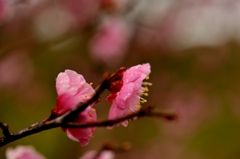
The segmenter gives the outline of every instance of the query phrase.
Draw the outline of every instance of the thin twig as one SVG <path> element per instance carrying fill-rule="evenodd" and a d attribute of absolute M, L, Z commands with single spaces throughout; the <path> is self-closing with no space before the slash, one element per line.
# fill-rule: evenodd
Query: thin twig
<path fill-rule="evenodd" d="M 11 136 L 11 134 L 8 128 L 8 124 L 4 123 L 1 121 L 0 122 L 0 127 L 2 130 L 3 135 L 7 137 L 10 136 Z"/>
<path fill-rule="evenodd" d="M 94 122 L 82 123 L 77 123 L 73 122 L 63 123 L 62 127 L 65 128 L 80 128 L 97 127 L 103 127 L 112 126 L 116 124 L 120 123 L 126 120 L 135 119 L 136 117 L 140 118 L 141 117 L 156 117 L 165 119 L 171 121 L 169 120 L 173 120 L 177 119 L 177 115 L 175 114 L 166 113 L 160 112 L 154 112 L 152 107 L 151 106 L 147 106 L 149 107 L 143 108 L 139 111 L 135 113 L 127 115 L 126 116 L 111 120 L 107 120 Z"/>

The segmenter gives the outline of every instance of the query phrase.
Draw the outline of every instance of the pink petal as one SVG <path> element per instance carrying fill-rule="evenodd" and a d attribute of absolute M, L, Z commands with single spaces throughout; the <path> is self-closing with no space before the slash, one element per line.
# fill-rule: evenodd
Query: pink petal
<path fill-rule="evenodd" d="M 112 105 L 110 108 L 109 115 L 108 117 L 111 121 L 111 119 L 115 119 L 121 117 L 122 117 L 126 114 L 124 114 L 124 111 L 123 111 L 117 107 L 117 105 L 114 101 Z M 126 121 L 121 122 L 120 124 L 121 124 L 126 127 L 128 123 L 127 119 Z M 107 129 L 111 129 L 114 127 L 112 126 L 108 126 Z"/>
<path fill-rule="evenodd" d="M 78 98 L 74 96 L 72 96 L 69 94 L 63 94 L 59 96 L 58 96 L 57 100 L 57 104 L 56 108 L 57 112 L 59 115 L 62 114 L 67 113 L 65 112 L 69 111 L 78 105 L 81 100 L 81 98 Z"/>
<path fill-rule="evenodd" d="M 81 137 L 83 138 L 79 138 L 79 143 L 80 141 L 81 146 L 85 146 L 88 145 L 89 141 L 90 141 L 91 137 L 87 138 L 89 137 Z"/>
<path fill-rule="evenodd" d="M 70 130 L 70 133 L 69 130 L 71 129 L 67 129 L 66 131 L 67 135 L 70 139 L 74 141 L 79 142 L 79 140 L 72 135 Z"/>
<path fill-rule="evenodd" d="M 117 118 L 119 116 L 119 112 L 120 112 L 117 106 L 116 102 L 113 102 L 110 108 L 109 114 L 108 118 L 111 119 L 109 120 Z"/>
<path fill-rule="evenodd" d="M 78 74 L 74 71 L 70 70 L 65 70 L 65 72 L 59 74 L 56 80 L 56 87 L 58 95 L 57 100 L 57 104 L 53 111 L 56 115 L 60 115 L 65 113 L 71 110 L 75 107 L 80 103 L 85 102 L 91 98 L 91 97 L 95 92 L 91 85 L 87 83 L 86 82 L 82 75 Z M 77 128 L 69 129 L 71 128 L 66 128 L 62 129 L 67 133 L 67 136 L 71 139 L 75 141 L 79 141 L 82 146 L 83 146 L 87 145 L 93 134 L 96 128 L 94 127 L 92 128 Z M 97 117 L 95 109 L 91 108 L 91 106 L 95 103 L 93 103 L 90 105 L 71 122 L 77 122 L 79 123 L 95 121 Z"/>
<path fill-rule="evenodd" d="M 123 85 L 121 91 L 117 93 L 116 102 L 118 108 L 123 110 L 124 109 L 126 108 L 126 102 L 128 99 L 129 98 L 132 96 L 133 92 L 134 83 L 128 83 L 130 84 Z"/>
<path fill-rule="evenodd" d="M 130 68 L 124 72 L 123 77 L 123 84 L 119 92 L 116 93 L 116 98 L 112 101 L 112 105 L 110 109 L 109 115 L 109 119 L 113 119 L 125 116 L 126 115 L 139 111 L 140 107 L 140 96 L 144 91 L 144 89 L 142 85 L 143 84 L 143 80 L 148 76 L 151 70 L 150 69 L 150 64 L 148 63 L 146 64 L 134 66 Z M 121 122 L 122 125 L 126 127 L 128 125 L 128 121 L 127 120 L 123 122 Z M 111 128 L 113 127 L 108 127 Z"/>
<path fill-rule="evenodd" d="M 78 128 L 74 128 L 72 129 L 67 129 L 68 135 L 68 137 L 74 141 L 79 141 L 81 145 L 85 145 L 83 146 L 87 145 L 90 140 L 92 136 L 92 132 L 90 128 L 83 128 L 85 129 Z"/>
<path fill-rule="evenodd" d="M 59 74 L 56 80 L 56 87 L 58 95 L 60 95 L 67 92 L 73 94 L 73 95 L 77 93 L 78 91 L 86 82 L 82 75 L 78 74 L 74 71 L 70 70 L 65 70 L 65 72 L 59 73 Z"/>
<path fill-rule="evenodd" d="M 69 82 L 70 87 L 75 87 L 79 89 L 80 87 L 86 83 L 86 82 L 82 75 L 79 74 L 74 71 L 70 70 L 65 70 L 65 72 L 69 78 L 70 81 Z"/>
<path fill-rule="evenodd" d="M 82 146 L 86 146 L 89 142 L 92 137 L 93 133 L 94 132 L 96 128 L 72 128 L 74 129 L 67 128 L 67 134 L 69 138 L 75 141 L 79 141 Z M 89 122 L 96 121 L 97 116 L 96 113 L 95 109 L 88 107 L 85 111 L 80 114 L 74 121 L 75 122 L 83 123 L 84 122 Z"/>
<path fill-rule="evenodd" d="M 58 114 L 62 114 L 72 109 L 76 106 L 81 102 L 85 102 L 89 99 L 91 98 L 91 97 L 94 93 L 95 92 L 91 85 L 87 83 L 86 82 L 82 75 L 78 74 L 74 71 L 70 70 L 65 70 L 65 72 L 59 74 L 56 80 L 56 87 L 58 95 L 56 109 Z"/>
<path fill-rule="evenodd" d="M 150 71 L 150 65 L 148 62 L 147 64 L 139 65 L 132 67 L 127 70 L 126 71 L 123 77 L 123 81 L 127 83 L 132 82 L 138 82 L 142 83 L 143 80 L 149 75 Z"/>
<path fill-rule="evenodd" d="M 140 107 L 136 104 L 138 104 L 140 100 L 140 96 L 135 94 L 136 95 L 134 95 L 128 100 L 126 104 L 129 109 L 128 112 L 128 114 L 139 111 Z"/>
<path fill-rule="evenodd" d="M 149 63 L 145 63 L 147 64 L 142 64 L 141 70 L 143 74 L 148 75 L 149 75 L 151 71 L 151 67 Z"/>

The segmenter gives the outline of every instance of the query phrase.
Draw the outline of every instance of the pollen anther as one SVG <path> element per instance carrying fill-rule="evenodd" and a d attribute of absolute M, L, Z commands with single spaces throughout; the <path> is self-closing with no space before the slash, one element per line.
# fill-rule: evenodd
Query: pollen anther
<path fill-rule="evenodd" d="M 148 96 L 148 93 L 143 93 L 144 96 Z"/>
<path fill-rule="evenodd" d="M 152 83 L 148 82 L 143 82 L 143 84 L 141 85 L 146 86 L 152 86 Z"/>

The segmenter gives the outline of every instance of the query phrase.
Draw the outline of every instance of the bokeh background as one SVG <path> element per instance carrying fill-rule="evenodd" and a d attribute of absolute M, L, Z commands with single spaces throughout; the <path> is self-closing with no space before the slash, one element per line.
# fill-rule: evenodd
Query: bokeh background
<path fill-rule="evenodd" d="M 177 121 L 169 122 L 151 118 L 143 118 L 131 122 L 127 128 L 117 127 L 112 130 L 98 128 L 88 146 L 82 148 L 79 143 L 70 140 L 60 129 L 48 130 L 19 140 L 0 148 L 0 158 L 5 159 L 5 150 L 9 147 L 14 147 L 18 145 L 32 145 L 48 159 L 55 159 L 78 158 L 85 152 L 89 150 L 99 150 L 104 143 L 110 142 L 116 145 L 126 141 L 131 142 L 133 146 L 131 150 L 116 155 L 117 159 L 123 158 L 130 159 L 240 159 L 240 35 L 240 1 L 236 0 L 99 0 L 0 0 L 0 120 L 10 124 L 10 131 L 17 131 L 46 118 L 55 104 L 56 99 L 55 80 L 58 74 L 66 69 L 72 69 L 83 75 L 88 82 L 93 82 L 93 86 L 97 86 L 104 72 L 113 72 L 121 66 L 130 67 L 134 65 L 149 62 L 153 68 L 149 79 L 153 84 L 147 98 L 149 104 L 154 104 L 158 110 L 169 112 L 175 112 L 180 116 Z M 95 105 L 98 115 L 98 119 L 106 119 L 110 105 L 105 100 Z M 103 100 L 109 92 L 105 92 L 102 96 Z"/>

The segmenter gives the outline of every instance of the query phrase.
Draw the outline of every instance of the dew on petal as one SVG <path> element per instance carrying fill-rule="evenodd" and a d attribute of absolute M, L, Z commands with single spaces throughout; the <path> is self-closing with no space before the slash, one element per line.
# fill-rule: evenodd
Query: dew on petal
<path fill-rule="evenodd" d="M 148 96 L 148 93 L 145 93 L 149 91 L 147 87 L 153 85 L 149 82 L 143 82 L 143 80 L 148 79 L 149 79 L 150 68 L 150 64 L 145 64 L 141 65 L 138 65 L 130 68 L 125 71 L 123 75 L 123 84 L 119 92 L 117 92 L 116 96 L 112 101 L 111 100 L 112 104 L 109 114 L 109 119 L 112 119 L 124 116 L 131 113 L 135 112 L 139 110 L 141 106 L 141 103 L 144 103 L 148 101 L 140 96 Z M 121 123 L 124 127 L 128 125 L 128 121 L 127 120 Z"/>
<path fill-rule="evenodd" d="M 82 75 L 78 74 L 74 71 L 70 70 L 66 70 L 65 72 L 59 74 L 57 78 L 57 82 L 56 87 L 58 93 L 57 104 L 55 108 L 53 108 L 55 115 L 59 116 L 69 111 L 78 105 L 79 103 L 87 101 L 95 92 L 91 85 L 87 83 Z M 87 145 L 92 135 L 95 128 L 73 129 L 67 129 L 66 127 L 66 131 L 69 138 L 75 141 L 79 141 L 81 145 L 85 146 L 86 145 Z M 96 121 L 96 111 L 92 108 L 90 107 L 93 105 L 90 105 L 74 119 L 74 122 L 91 122 Z"/>

